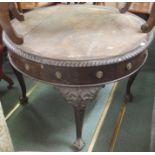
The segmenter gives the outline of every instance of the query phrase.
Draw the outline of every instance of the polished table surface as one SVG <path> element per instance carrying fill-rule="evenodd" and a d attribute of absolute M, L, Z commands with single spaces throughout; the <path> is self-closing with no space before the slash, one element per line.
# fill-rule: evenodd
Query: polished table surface
<path fill-rule="evenodd" d="M 48 82 L 54 85 L 58 88 L 69 104 L 73 106 L 75 111 L 75 115 L 77 138 L 74 145 L 76 149 L 81 150 L 84 145 L 82 138 L 82 128 L 84 113 L 87 103 L 93 100 L 102 86 L 106 83 L 116 81 L 130 76 L 127 87 L 126 96 L 131 98 L 130 88 L 137 74 L 137 73 L 146 61 L 148 53 L 147 48 L 150 44 L 153 38 L 153 32 L 145 33 L 141 33 L 141 25 L 145 23 L 142 19 L 132 14 L 127 13 L 122 15 L 117 9 L 99 6 L 83 5 L 70 5 L 68 6 L 62 5 L 57 6 L 37 9 L 27 13 L 24 15 L 25 19 L 22 23 L 15 19 L 12 21 L 12 25 L 18 36 L 22 36 L 24 41 L 23 44 L 17 45 L 4 33 L 3 40 L 10 50 L 9 55 L 9 59 L 11 63 L 16 69 L 22 73 L 42 81 Z"/>
<path fill-rule="evenodd" d="M 144 21 L 137 17 L 131 14 L 120 14 L 119 11 L 113 8 L 107 8 L 92 6 L 57 6 L 55 7 L 50 7 L 42 9 L 38 9 L 25 14 L 25 21 L 21 22 L 17 20 L 12 21 L 13 26 L 16 31 L 18 35 L 22 36 L 24 40 L 24 44 L 17 46 L 22 50 L 27 53 L 33 54 L 40 57 L 45 58 L 68 60 L 87 60 L 107 58 L 121 55 L 126 53 L 140 45 L 144 47 L 147 40 L 147 34 L 141 32 L 140 27 L 144 22 Z"/>

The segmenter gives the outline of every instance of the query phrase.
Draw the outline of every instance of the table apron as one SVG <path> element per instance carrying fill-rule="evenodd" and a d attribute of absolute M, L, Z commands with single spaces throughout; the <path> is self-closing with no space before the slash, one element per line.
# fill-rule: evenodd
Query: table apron
<path fill-rule="evenodd" d="M 11 51 L 8 54 L 9 59 L 11 63 L 15 68 L 21 72 L 38 80 L 39 80 L 50 83 L 54 85 L 71 86 L 89 86 L 102 85 L 102 84 L 118 80 L 129 76 L 142 67 L 145 62 L 147 55 L 146 51 L 141 52 L 141 53 L 136 56 L 125 61 L 113 64 L 87 67 L 64 67 L 38 63 L 27 59 L 18 55 Z"/>

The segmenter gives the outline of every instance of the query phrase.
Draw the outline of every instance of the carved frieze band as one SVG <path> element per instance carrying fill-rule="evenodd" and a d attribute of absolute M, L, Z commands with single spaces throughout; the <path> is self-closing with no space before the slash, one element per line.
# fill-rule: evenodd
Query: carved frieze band
<path fill-rule="evenodd" d="M 92 102 L 95 98 L 98 92 L 102 87 L 101 86 L 95 87 L 66 87 L 56 86 L 56 87 L 60 92 L 69 104 L 70 104 L 75 107 L 81 108 L 85 108 L 88 103 Z"/>

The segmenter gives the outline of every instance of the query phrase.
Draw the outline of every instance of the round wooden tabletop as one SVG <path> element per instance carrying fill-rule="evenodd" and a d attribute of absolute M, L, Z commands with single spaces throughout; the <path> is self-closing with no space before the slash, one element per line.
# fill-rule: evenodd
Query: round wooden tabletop
<path fill-rule="evenodd" d="M 25 21 L 21 22 L 13 19 L 12 24 L 18 35 L 22 35 L 24 40 L 24 44 L 17 45 L 10 40 L 4 32 L 4 41 L 10 50 L 9 57 L 11 64 L 22 72 L 35 78 L 44 81 L 49 82 L 55 85 L 75 86 L 102 85 L 105 83 L 115 81 L 129 76 L 140 69 L 147 59 L 147 54 L 146 50 L 153 38 L 153 32 L 145 33 L 141 33 L 141 26 L 144 22 L 142 19 L 132 14 L 122 14 L 116 9 L 107 7 L 86 5 L 71 5 L 67 6 L 63 5 L 58 5 L 58 6 L 43 8 L 32 11 L 25 14 Z"/>
<path fill-rule="evenodd" d="M 25 21 L 21 22 L 14 20 L 12 22 L 13 27 L 19 35 L 23 36 L 24 42 L 21 46 L 19 44 L 17 48 L 22 50 L 26 53 L 34 55 L 39 57 L 52 59 L 65 60 L 84 60 L 101 59 L 114 57 L 123 55 L 130 52 L 140 46 L 146 46 L 148 39 L 147 34 L 141 32 L 141 25 L 145 22 L 141 19 L 131 14 L 120 14 L 118 10 L 101 6 L 79 5 L 67 5 L 69 6 L 62 5 L 58 6 L 38 9 L 25 14 Z"/>

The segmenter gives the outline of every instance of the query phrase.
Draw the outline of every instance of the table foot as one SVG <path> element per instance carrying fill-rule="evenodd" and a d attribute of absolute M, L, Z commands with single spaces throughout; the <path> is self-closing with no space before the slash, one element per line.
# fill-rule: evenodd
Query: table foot
<path fill-rule="evenodd" d="M 84 141 L 80 138 L 76 140 L 73 144 L 73 148 L 78 151 L 82 150 L 83 149 L 85 145 Z"/>
<path fill-rule="evenodd" d="M 22 104 L 23 105 L 28 103 L 28 97 L 20 97 L 19 100 L 20 100 L 20 104 Z"/>
<path fill-rule="evenodd" d="M 124 101 L 125 99 L 125 103 L 130 102 L 134 101 L 133 100 L 133 95 L 132 94 L 128 94 L 126 95 Z"/>
<path fill-rule="evenodd" d="M 76 140 L 73 145 L 75 149 L 79 151 L 84 147 L 84 143 L 81 137 L 82 137 L 83 120 L 84 119 L 85 107 L 81 107 L 83 108 L 77 106 L 73 106 L 74 108 L 75 119 L 76 127 Z"/>
<path fill-rule="evenodd" d="M 20 103 L 23 104 L 27 103 L 28 99 L 26 95 L 26 86 L 24 80 L 23 75 L 13 67 L 12 68 L 16 76 L 21 88 L 22 94 L 22 96 L 20 98 Z"/>
<path fill-rule="evenodd" d="M 139 72 L 138 70 L 137 72 L 130 76 L 128 80 L 126 89 L 125 102 L 129 102 L 133 101 L 133 96 L 131 92 L 131 87 Z"/>
<path fill-rule="evenodd" d="M 84 147 L 84 141 L 82 139 L 82 132 L 84 116 L 85 111 L 87 104 L 94 100 L 97 94 L 101 87 L 61 87 L 59 86 L 57 87 L 68 103 L 72 105 L 74 109 L 75 120 L 76 126 L 76 140 L 74 144 L 73 143 L 74 149 L 75 149 L 79 151 Z"/>

